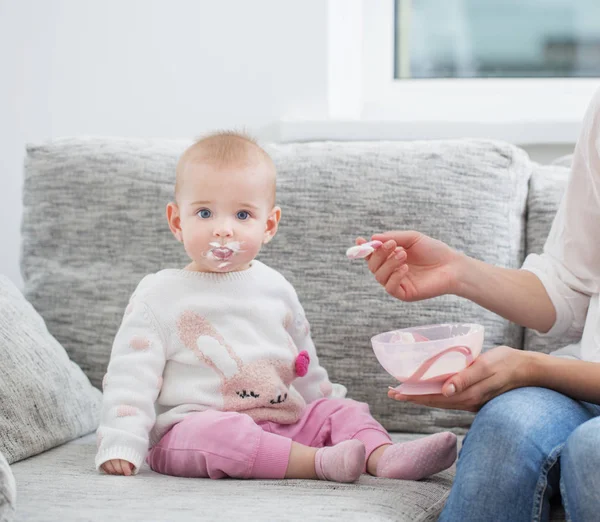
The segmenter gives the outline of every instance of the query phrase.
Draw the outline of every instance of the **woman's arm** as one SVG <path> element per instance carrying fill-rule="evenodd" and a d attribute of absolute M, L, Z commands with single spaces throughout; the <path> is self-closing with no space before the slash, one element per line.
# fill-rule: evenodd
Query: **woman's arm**
<path fill-rule="evenodd" d="M 600 404 L 600 363 L 554 357 L 539 353 L 528 352 L 529 360 L 528 385 L 549 388 L 579 400 Z"/>
<path fill-rule="evenodd" d="M 538 277 L 529 271 L 501 268 L 464 256 L 459 268 L 460 272 L 455 293 L 460 296 L 468 299 L 493 312 L 517 324 L 543 332 L 548 332 L 556 321 L 556 312 L 551 300 L 544 286 Z"/>
<path fill-rule="evenodd" d="M 600 92 L 598 91 L 587 112 L 576 148 L 569 183 L 542 254 L 528 256 L 523 270 L 512 270 L 494 267 L 428 243 L 430 238 L 417 237 L 407 238 L 396 232 L 396 238 L 383 235 L 373 237 L 383 241 L 396 239 L 406 252 L 399 252 L 379 261 L 374 255 L 385 256 L 384 252 L 375 252 L 369 261 L 369 267 L 389 292 L 401 298 L 408 296 L 413 300 L 423 295 L 439 295 L 440 290 L 461 295 L 517 323 L 551 334 L 582 334 L 591 296 L 600 292 L 600 243 L 597 232 L 600 227 Z M 501 346 L 482 354 L 471 366 L 452 377 L 444 384 L 443 395 L 419 396 L 404 396 L 390 389 L 389 397 L 435 407 L 476 411 L 489 400 L 500 394 L 519 387 L 538 386 L 555 390 L 579 400 L 600 403 L 600 363 L 565 359 Z M 416 246 L 416 255 L 411 255 L 411 249 Z"/>
<path fill-rule="evenodd" d="M 548 331 L 556 320 L 556 310 L 540 279 L 530 271 L 501 268 L 476 260 L 456 251 L 442 242 L 415 231 L 394 231 L 374 235 L 373 239 L 383 240 L 384 245 L 371 255 L 368 261 L 369 268 L 381 285 L 392 295 L 403 301 L 416 301 L 444 294 L 455 294 L 468 299 L 518 324 L 544 332 Z M 364 238 L 359 238 L 356 243 L 364 242 Z"/>
<path fill-rule="evenodd" d="M 368 258 L 368 265 L 378 281 L 392 295 L 404 301 L 414 301 L 451 293 L 467 298 L 512 321 L 535 330 L 553 335 L 570 334 L 581 336 L 591 295 L 600 293 L 600 243 L 597 232 L 600 228 L 600 89 L 592 101 L 585 117 L 575 151 L 569 182 L 542 254 L 532 254 L 526 260 L 521 270 L 506 269 L 489 265 L 461 254 L 443 243 L 414 231 L 397 231 L 374 235 L 371 239 L 383 241 L 383 245 Z M 359 238 L 357 242 L 362 243 L 365 239 Z"/>
<path fill-rule="evenodd" d="M 572 333 L 581 335 L 586 317 L 590 296 L 600 291 L 600 244 L 598 232 L 600 225 L 600 90 L 594 97 L 587 111 L 575 150 L 569 182 L 544 248 L 543 255 L 529 255 L 524 265 L 525 270 L 508 270 L 490 266 L 474 260 L 463 261 L 458 278 L 457 293 L 514 322 L 542 332 L 547 332 L 552 328 L 552 334 Z"/>

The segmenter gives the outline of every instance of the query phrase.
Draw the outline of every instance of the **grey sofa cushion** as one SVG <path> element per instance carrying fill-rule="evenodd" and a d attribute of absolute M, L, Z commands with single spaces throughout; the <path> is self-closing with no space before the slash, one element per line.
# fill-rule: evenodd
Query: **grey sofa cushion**
<path fill-rule="evenodd" d="M 444 505 L 452 480 L 454 468 L 422 481 L 403 481 L 375 478 L 364 474 L 356 485 L 303 480 L 280 480 L 276 481 L 188 479 L 162 475 L 152 472 L 145 463 L 136 477 L 118 477 L 96 473 L 92 464 L 96 450 L 95 437 L 89 436 L 14 465 L 13 470 L 18 483 L 22 484 L 19 491 L 18 521 L 36 522 L 107 521 L 125 520 L 129 522 L 155 520 L 198 521 L 245 521 L 285 520 L 292 522 L 304 522 L 308 520 L 331 521 L 416 522 L 435 521 Z M 397 436 L 395 440 L 409 440 L 415 436 Z"/>
<path fill-rule="evenodd" d="M 97 427 L 101 397 L 101 393 L 91 385 L 87 377 L 68 357 L 64 349 L 48 332 L 43 320 L 7 277 L 0 277 L 0 450 L 11 463 L 38 453 L 93 431 Z"/>
<path fill-rule="evenodd" d="M 357 484 L 335 484 L 316 481 L 293 480 L 277 481 L 243 481 L 175 478 L 154 473 L 144 464 L 138 476 L 126 478 L 98 474 L 90 464 L 96 451 L 94 435 L 90 435 L 13 465 L 14 474 L 20 486 L 17 522 L 125 521 L 129 522 L 154 520 L 203 521 L 245 521 L 284 520 L 304 522 L 310 520 L 328 521 L 431 522 L 436 521 L 449 493 L 454 474 L 455 467 L 422 481 L 400 481 L 374 478 L 364 474 Z M 551 514 L 551 522 L 565 521 L 564 512 L 559 502 L 555 502 Z M 417 435 L 392 433 L 393 442 L 413 440 Z"/>
<path fill-rule="evenodd" d="M 390 430 L 431 432 L 448 427 L 467 428 L 471 414 L 430 409 L 389 401 L 385 390 L 394 380 L 380 367 L 371 350 L 370 337 L 379 332 L 411 325 L 450 321 L 481 321 L 486 327 L 486 347 L 505 343 L 521 347 L 523 330 L 466 301 L 450 296 L 408 305 L 391 298 L 375 281 L 363 262 L 349 262 L 343 254 L 357 236 L 395 228 L 414 228 L 430 234 L 475 257 L 504 266 L 518 267 L 523 260 L 525 203 L 531 164 L 525 152 L 505 143 L 467 140 L 431 142 L 311 143 L 268 146 L 278 168 L 278 201 L 283 211 L 280 233 L 261 254 L 262 260 L 285 275 L 294 284 L 307 313 L 319 354 L 333 379 L 348 386 L 351 396 L 369 403 L 375 416 Z M 131 292 L 143 275 L 167 266 L 183 266 L 186 262 L 181 246 L 170 236 L 163 210 L 172 195 L 175 163 L 186 142 L 112 139 L 66 139 L 28 148 L 24 194 L 23 250 L 22 265 L 27 296 L 41 312 L 52 331 L 98 387 L 107 364 L 114 335 Z"/>
<path fill-rule="evenodd" d="M 14 477 L 10 467 L 2 452 L 0 452 L 0 522 L 11 522 L 14 518 L 16 499 L 16 486 Z"/>
<path fill-rule="evenodd" d="M 528 199 L 527 239 L 527 254 L 533 253 L 538 254 L 543 252 L 543 248 L 550 230 L 562 197 L 566 190 L 570 169 L 565 163 L 544 166 L 535 164 L 531 178 Z M 565 336 L 557 338 L 548 338 L 538 335 L 534 330 L 526 329 L 524 349 L 547 353 L 558 349 L 579 340 L 573 337 Z"/>
<path fill-rule="evenodd" d="M 96 473 L 91 465 L 95 451 L 95 436 L 89 435 L 30 459 L 14 464 L 13 469 L 20 486 L 19 507 L 15 520 L 24 522 L 121 521 L 176 520 L 180 522 L 201 520 L 208 521 L 242 521 L 284 520 L 304 522 L 308 520 L 331 521 L 336 520 L 385 522 L 431 522 L 436 521 L 446 501 L 454 475 L 455 466 L 424 481 L 400 481 L 374 478 L 364 474 L 357 484 L 339 484 L 299 480 L 269 481 L 243 481 L 175 478 L 154 473 L 144 464 L 137 477 L 114 477 Z M 556 498 L 550 517 L 552 522 L 565 521 L 564 510 Z M 391 433 L 394 442 L 412 440 L 418 435 Z M 115 496 L 115 491 L 121 491 L 121 496 Z"/>

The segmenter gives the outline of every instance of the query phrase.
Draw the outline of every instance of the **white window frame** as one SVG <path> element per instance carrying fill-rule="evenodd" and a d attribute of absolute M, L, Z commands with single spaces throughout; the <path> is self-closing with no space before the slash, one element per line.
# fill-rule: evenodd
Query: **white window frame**
<path fill-rule="evenodd" d="M 600 78 L 512 79 L 444 79 L 394 80 L 394 0 L 328 0 L 328 32 L 329 48 L 328 101 L 329 113 L 324 121 L 316 122 L 283 121 L 280 129 L 283 140 L 316 139 L 431 139 L 470 137 L 503 139 L 518 144 L 554 144 L 575 143 L 584 112 L 595 91 L 600 87 Z"/>

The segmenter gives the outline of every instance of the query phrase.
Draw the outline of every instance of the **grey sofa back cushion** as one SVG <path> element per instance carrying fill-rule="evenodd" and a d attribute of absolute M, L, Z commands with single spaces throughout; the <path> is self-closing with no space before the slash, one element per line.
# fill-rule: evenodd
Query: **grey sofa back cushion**
<path fill-rule="evenodd" d="M 524 255 L 524 211 L 531 165 L 525 152 L 504 143 L 473 140 L 401 143 L 310 143 L 267 146 L 278 168 L 278 200 L 283 212 L 279 234 L 260 255 L 262 260 L 285 275 L 294 284 L 307 313 L 320 357 L 334 380 L 348 386 L 351 397 L 370 403 L 374 415 L 392 430 L 429 432 L 445 427 L 468 427 L 470 414 L 433 410 L 388 401 L 385 390 L 394 380 L 381 369 L 371 350 L 370 337 L 379 332 L 411 325 L 450 321 L 481 321 L 487 327 L 486 347 L 506 343 L 521 347 L 523 330 L 464 300 L 448 296 L 420 303 L 404 304 L 388 296 L 371 275 L 363 262 L 349 262 L 343 254 L 357 236 L 395 228 L 414 228 L 434 236 L 482 260 L 518 268 Z M 96 385 L 100 384 L 108 360 L 112 341 L 131 291 L 145 274 L 167 266 L 183 266 L 186 262 L 181 246 L 170 236 L 163 209 L 171 197 L 176 160 L 188 142 L 132 140 L 67 139 L 28 148 L 23 235 L 23 268 L 28 296 L 45 317 L 50 328 Z"/>
<path fill-rule="evenodd" d="M 527 240 L 527 254 L 533 253 L 538 254 L 542 253 L 544 245 L 548 236 L 555 216 L 568 183 L 570 168 L 566 161 L 549 165 L 534 165 L 528 197 Z M 539 337 L 534 330 L 526 329 L 524 347 L 525 349 L 547 353 L 558 349 L 578 340 L 579 339 L 567 336 L 556 338 Z"/>
<path fill-rule="evenodd" d="M 154 142 L 124 139 L 62 139 L 45 145 L 28 147 L 25 168 L 21 264 L 26 296 L 45 319 L 48 327 L 90 379 L 94 386 L 100 387 L 107 365 L 113 338 L 119 325 L 129 297 L 143 276 L 162 267 L 183 265 L 186 255 L 171 240 L 165 217 L 165 205 L 171 199 L 173 175 L 178 155 L 186 146 L 180 142 Z"/>
<path fill-rule="evenodd" d="M 63 348 L 48 331 L 43 320 L 8 278 L 0 275 L 0 450 L 10 463 L 32 456 L 95 430 L 99 420 L 101 393 L 91 385 L 88 379 L 78 366 L 71 361 Z"/>

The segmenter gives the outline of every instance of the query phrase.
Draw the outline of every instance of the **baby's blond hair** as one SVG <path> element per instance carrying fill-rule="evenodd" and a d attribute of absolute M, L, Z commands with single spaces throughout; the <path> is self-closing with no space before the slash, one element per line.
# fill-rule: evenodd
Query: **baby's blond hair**
<path fill-rule="evenodd" d="M 266 162 L 271 170 L 275 173 L 275 169 L 271 158 L 268 154 L 257 142 L 254 138 L 244 132 L 225 130 L 212 133 L 199 139 L 184 151 L 179 159 L 176 170 L 175 195 L 176 199 L 182 184 L 183 175 L 187 163 L 192 160 L 212 163 L 221 166 L 230 166 L 254 162 L 261 163 Z M 275 196 L 275 179 L 273 179 L 273 200 Z"/>

